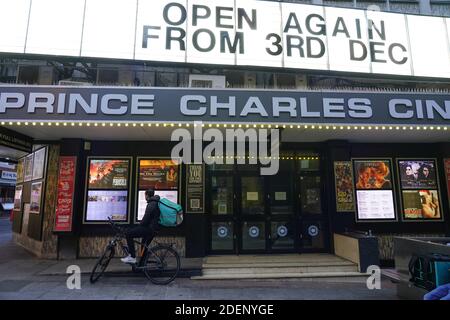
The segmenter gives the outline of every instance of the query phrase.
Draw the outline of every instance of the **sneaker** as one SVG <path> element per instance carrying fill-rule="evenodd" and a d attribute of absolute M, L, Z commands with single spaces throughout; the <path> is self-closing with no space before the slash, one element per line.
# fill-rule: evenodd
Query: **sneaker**
<path fill-rule="evenodd" d="M 121 261 L 124 263 L 135 264 L 136 262 L 136 258 L 134 258 L 129 255 L 127 257 L 121 258 Z"/>

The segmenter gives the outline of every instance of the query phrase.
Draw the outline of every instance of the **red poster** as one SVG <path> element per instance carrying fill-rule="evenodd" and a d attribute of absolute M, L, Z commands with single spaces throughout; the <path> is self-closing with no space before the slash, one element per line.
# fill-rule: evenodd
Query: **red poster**
<path fill-rule="evenodd" d="M 448 159 L 444 159 L 444 164 L 446 176 L 447 191 L 450 199 L 450 158 L 446 158 Z"/>
<path fill-rule="evenodd" d="M 70 232 L 72 229 L 73 201 L 76 166 L 76 157 L 72 156 L 65 157 L 60 157 L 57 197 L 56 215 L 54 231 L 59 232 Z"/>

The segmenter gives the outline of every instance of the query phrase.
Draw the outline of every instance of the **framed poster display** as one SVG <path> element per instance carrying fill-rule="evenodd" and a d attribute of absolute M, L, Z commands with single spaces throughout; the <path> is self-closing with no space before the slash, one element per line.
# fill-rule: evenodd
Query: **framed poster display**
<path fill-rule="evenodd" d="M 352 162 L 351 161 L 335 161 L 334 164 L 335 188 L 336 200 L 336 212 L 354 212 L 355 210 L 354 190 Z"/>
<path fill-rule="evenodd" d="M 86 179 L 86 185 L 84 213 L 84 224 L 101 224 L 107 222 L 109 218 L 118 222 L 129 222 L 130 202 L 129 200 L 132 157 L 88 157 L 87 162 L 87 167 L 88 173 Z"/>
<path fill-rule="evenodd" d="M 46 152 L 47 148 L 45 147 L 38 150 L 33 153 L 33 169 L 32 180 L 36 180 L 44 178 L 45 165 L 46 159 Z"/>
<path fill-rule="evenodd" d="M 42 196 L 43 183 L 44 182 L 40 181 L 39 182 L 35 182 L 31 184 L 31 189 L 30 208 L 30 213 L 38 214 L 41 212 Z"/>
<path fill-rule="evenodd" d="M 16 211 L 20 211 L 22 207 L 21 205 L 22 199 L 23 185 L 16 185 L 14 199 L 14 205 L 13 210 Z"/>
<path fill-rule="evenodd" d="M 180 203 L 179 179 L 181 175 L 181 160 L 160 157 L 156 158 L 150 157 L 138 157 L 137 160 L 136 193 L 136 201 L 137 205 L 135 211 L 135 222 L 139 222 L 142 218 L 144 216 L 147 203 L 145 199 L 145 191 L 152 187 L 155 191 L 155 195 L 158 195 L 163 198 L 166 198 L 175 203 Z"/>
<path fill-rule="evenodd" d="M 24 182 L 24 158 L 22 158 L 18 160 L 17 169 L 17 176 L 16 183 L 20 183 Z"/>
<path fill-rule="evenodd" d="M 187 164 L 186 167 L 186 213 L 204 213 L 204 173 L 204 164 Z"/>
<path fill-rule="evenodd" d="M 30 154 L 24 158 L 24 182 L 27 182 L 32 180 L 33 174 L 33 161 L 34 155 L 32 154 Z"/>
<path fill-rule="evenodd" d="M 439 221 L 443 221 L 442 205 L 440 192 L 436 159 L 428 159 L 397 159 L 397 163 L 399 172 L 400 180 L 399 185 L 400 189 L 402 220 L 406 222 Z"/>
<path fill-rule="evenodd" d="M 54 231 L 59 232 L 68 232 L 72 231 L 73 204 L 75 185 L 75 180 L 77 157 L 73 156 L 61 156 L 59 162 L 59 171 L 57 193 L 57 201 L 55 213 L 55 220 Z"/>
<path fill-rule="evenodd" d="M 395 207 L 394 189 L 392 169 L 392 163 L 391 159 L 352 159 L 354 172 L 354 177 L 356 204 L 356 222 L 372 222 L 397 221 L 397 217 Z"/>

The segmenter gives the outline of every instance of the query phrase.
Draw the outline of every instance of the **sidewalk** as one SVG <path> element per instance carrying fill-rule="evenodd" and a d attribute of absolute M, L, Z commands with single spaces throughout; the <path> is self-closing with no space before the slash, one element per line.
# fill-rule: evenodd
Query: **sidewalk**
<path fill-rule="evenodd" d="M 0 300 L 10 299 L 55 300 L 71 300 L 75 299 L 92 300 L 128 299 L 133 300 L 195 300 L 199 299 L 208 300 L 299 300 L 303 299 L 336 300 L 377 300 L 382 299 L 393 300 L 397 299 L 395 287 L 390 281 L 382 279 L 382 290 L 368 290 L 365 281 L 336 279 L 276 279 L 254 280 L 193 280 L 189 278 L 192 273 L 199 271 L 203 258 L 187 259 L 182 259 L 182 275 L 167 286 L 155 285 L 148 281 L 142 273 L 132 273 L 129 266 L 122 264 L 118 258 L 113 260 L 106 273 L 99 281 L 94 284 L 89 283 L 89 275 L 97 259 L 59 260 L 42 260 L 36 258 L 12 242 L 10 224 L 0 218 Z M 67 267 L 74 264 L 81 268 L 81 290 L 72 290 L 67 287 L 67 282 L 70 275 L 66 273 Z"/>
<path fill-rule="evenodd" d="M 37 275 L 46 276 L 67 275 L 66 270 L 71 265 L 76 265 L 80 267 L 82 274 L 90 274 L 98 259 L 77 259 L 75 260 L 63 260 L 55 261 L 55 263 L 44 270 L 40 271 Z M 181 268 L 178 277 L 186 277 L 190 278 L 192 276 L 200 275 L 203 258 L 181 258 Z M 120 261 L 120 258 L 113 258 L 107 268 L 106 273 L 117 276 L 123 275 L 124 276 L 144 276 L 142 272 L 133 273 L 130 265 L 125 264 Z"/>

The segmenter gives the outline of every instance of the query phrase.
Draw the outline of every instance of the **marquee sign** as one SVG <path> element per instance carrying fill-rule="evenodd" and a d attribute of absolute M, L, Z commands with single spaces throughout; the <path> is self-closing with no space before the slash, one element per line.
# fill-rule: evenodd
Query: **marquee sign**
<path fill-rule="evenodd" d="M 14 86 L 0 86 L 0 119 L 4 122 L 11 121 L 93 121 L 182 122 L 203 121 L 207 122 L 260 123 L 312 123 L 360 124 L 427 125 L 450 125 L 450 94 L 438 94 L 407 92 L 307 91 L 245 90 L 218 89 L 213 90 L 172 88 L 83 87 L 43 86 Z"/>
<path fill-rule="evenodd" d="M 339 71 L 367 73 L 450 78 L 450 18 L 423 16 L 278 2 L 247 0 L 81 0 L 62 1 L 41 0 L 5 0 L 0 3 L 0 52 L 106 58 L 153 61 L 246 66 L 256 66 Z"/>

